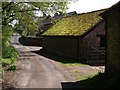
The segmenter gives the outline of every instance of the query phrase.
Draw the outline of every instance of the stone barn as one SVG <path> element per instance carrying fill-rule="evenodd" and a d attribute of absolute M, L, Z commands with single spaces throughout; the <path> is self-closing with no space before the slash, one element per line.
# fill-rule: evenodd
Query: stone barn
<path fill-rule="evenodd" d="M 73 58 L 77 58 L 83 60 L 91 61 L 92 60 L 97 61 L 96 58 L 99 59 L 101 58 L 101 60 L 104 59 L 104 52 L 101 52 L 100 48 L 105 49 L 105 27 L 104 29 L 105 23 L 99 15 L 100 13 L 104 11 L 105 10 L 99 10 L 97 11 L 96 11 L 85 13 L 75 15 L 68 17 L 66 17 L 62 19 L 52 27 L 44 33 L 43 34 L 43 49 L 49 52 L 55 53 L 59 55 L 65 56 Z M 94 52 L 90 51 L 93 50 L 94 50 Z M 92 53 L 90 56 L 90 52 Z M 102 55 L 103 57 L 99 56 Z"/>
<path fill-rule="evenodd" d="M 114 5 L 110 8 L 105 11 L 106 12 L 101 13 L 101 15 L 105 20 L 106 26 L 105 24 L 106 28 L 107 43 L 106 46 L 107 44 L 106 55 L 106 66 L 105 71 L 107 75 L 111 78 L 117 78 L 117 80 L 120 80 L 120 0 L 118 3 Z"/>

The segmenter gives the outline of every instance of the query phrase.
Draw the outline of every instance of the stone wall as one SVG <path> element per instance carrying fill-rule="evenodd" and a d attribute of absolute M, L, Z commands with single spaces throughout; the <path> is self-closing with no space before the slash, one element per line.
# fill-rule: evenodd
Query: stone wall
<path fill-rule="evenodd" d="M 20 43 L 27 46 L 42 46 L 42 38 L 38 38 L 34 37 L 35 38 L 31 37 L 20 37 L 19 40 Z"/>
<path fill-rule="evenodd" d="M 115 12 L 111 14 L 106 17 L 106 21 L 107 35 L 107 53 L 106 68 L 106 72 L 109 76 L 114 78 L 116 77 L 120 77 L 120 12 L 118 11 Z"/>

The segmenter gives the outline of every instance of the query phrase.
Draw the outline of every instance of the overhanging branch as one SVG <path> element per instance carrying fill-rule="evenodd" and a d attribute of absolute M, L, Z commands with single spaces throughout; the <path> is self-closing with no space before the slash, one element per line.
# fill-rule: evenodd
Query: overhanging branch
<path fill-rule="evenodd" d="M 3 13 L 5 9 L 9 7 L 8 6 L 12 4 L 14 2 L 12 2 L 8 3 L 5 7 L 1 8 L 4 10 L 2 11 Z"/>
<path fill-rule="evenodd" d="M 40 9 L 31 9 L 29 10 L 24 10 L 14 11 L 17 12 L 25 12 L 32 11 L 36 11 Z"/>

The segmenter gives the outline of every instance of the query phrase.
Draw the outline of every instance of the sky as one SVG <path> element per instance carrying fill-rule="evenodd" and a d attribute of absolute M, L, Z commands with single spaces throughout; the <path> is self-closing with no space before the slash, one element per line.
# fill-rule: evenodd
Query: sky
<path fill-rule="evenodd" d="M 76 11 L 77 13 L 81 13 L 93 11 L 107 8 L 111 7 L 113 5 L 119 1 L 120 1 L 120 0 L 79 0 L 76 2 L 72 3 L 68 5 L 69 9 L 66 11 L 69 12 Z"/>

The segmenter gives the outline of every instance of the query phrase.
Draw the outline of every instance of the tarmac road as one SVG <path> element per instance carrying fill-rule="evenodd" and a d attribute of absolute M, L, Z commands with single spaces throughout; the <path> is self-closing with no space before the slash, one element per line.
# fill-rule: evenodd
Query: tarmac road
<path fill-rule="evenodd" d="M 17 69 L 14 75 L 8 82 L 8 83 L 12 84 L 12 87 L 17 88 L 57 88 L 62 89 L 65 84 L 62 83 L 74 82 L 73 83 L 77 81 L 79 79 L 77 79 L 73 76 L 77 74 L 80 75 L 78 76 L 85 77 L 85 75 L 89 75 L 87 76 L 100 72 L 98 71 L 104 70 L 104 66 L 101 70 L 101 66 L 88 66 L 90 65 L 84 66 L 77 66 L 66 68 L 61 65 L 60 62 L 55 61 L 38 54 L 31 52 L 33 51 L 37 51 L 43 48 L 41 47 L 25 46 L 21 45 L 18 41 L 18 39 L 20 36 L 20 35 L 15 33 L 13 36 L 12 41 L 12 45 L 18 50 L 19 54 L 19 58 L 18 62 Z M 67 87 L 69 88 L 70 86 L 68 85 Z"/>
<path fill-rule="evenodd" d="M 21 45 L 18 41 L 19 36 L 20 38 L 19 34 L 14 34 L 13 38 L 12 39 L 12 43 L 15 48 L 19 51 L 20 55 L 19 60 L 20 58 L 20 64 L 18 66 L 18 70 L 17 70 L 15 75 L 13 77 L 10 82 L 12 82 L 17 83 L 14 86 L 14 87 L 19 88 L 61 88 L 61 82 L 73 82 L 75 79 L 69 75 L 69 72 L 58 63 L 54 61 L 42 56 L 31 52 L 32 51 L 40 50 L 43 47 L 39 47 L 25 46 Z"/>

